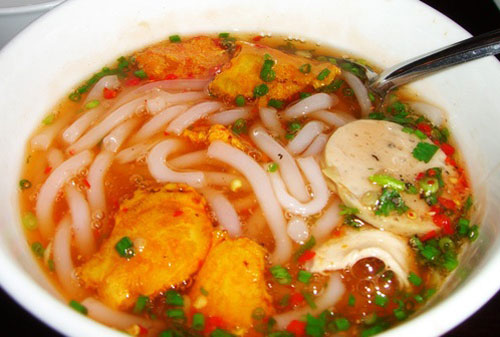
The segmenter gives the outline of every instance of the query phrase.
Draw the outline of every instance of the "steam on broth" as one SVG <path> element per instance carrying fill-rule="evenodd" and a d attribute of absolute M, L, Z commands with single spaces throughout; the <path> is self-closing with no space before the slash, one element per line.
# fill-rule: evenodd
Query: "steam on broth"
<path fill-rule="evenodd" d="M 216 37 L 202 36 L 187 38 L 176 36 L 116 61 L 113 66 L 104 68 L 76 89 L 46 116 L 28 143 L 20 187 L 21 217 L 31 249 L 73 309 L 134 336 L 319 336 L 371 336 L 403 321 L 425 304 L 456 266 L 462 245 L 477 238 L 479 228 L 469 221 L 473 203 L 467 177 L 440 110 L 403 91 L 393 92 L 384 104 L 364 87 L 364 70 L 335 52 L 306 43 L 262 36 L 233 36 L 223 32 Z"/>

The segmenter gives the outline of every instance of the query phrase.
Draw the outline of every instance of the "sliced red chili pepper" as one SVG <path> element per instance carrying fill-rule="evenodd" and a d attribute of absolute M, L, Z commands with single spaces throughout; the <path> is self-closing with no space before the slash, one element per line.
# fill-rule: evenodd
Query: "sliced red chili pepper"
<path fill-rule="evenodd" d="M 168 74 L 165 76 L 165 80 L 173 80 L 178 78 L 178 76 L 174 74 Z"/>
<path fill-rule="evenodd" d="M 105 87 L 103 90 L 103 97 L 106 99 L 111 99 L 116 97 L 118 92 L 117 91 L 117 90 L 110 89 Z"/>
<path fill-rule="evenodd" d="M 436 175 L 436 171 L 432 169 L 429 169 L 427 172 L 428 176 L 431 177 L 435 176 Z"/>
<path fill-rule="evenodd" d="M 443 209 L 438 205 L 434 205 L 430 207 L 431 212 L 435 213 L 433 214 L 438 214 L 443 212 Z"/>
<path fill-rule="evenodd" d="M 259 41 L 264 37 L 259 35 L 257 36 L 255 36 L 251 39 L 256 42 Z"/>
<path fill-rule="evenodd" d="M 455 150 L 455 148 L 447 143 L 442 143 L 440 146 L 441 150 L 448 156 L 450 156 L 454 154 Z"/>
<path fill-rule="evenodd" d="M 215 316 L 210 316 L 206 318 L 204 333 L 208 334 L 214 331 L 215 329 L 224 327 L 224 323 L 222 319 L 222 318 Z"/>
<path fill-rule="evenodd" d="M 177 217 L 183 214 L 183 211 L 181 210 L 175 210 L 173 214 L 174 217 Z"/>
<path fill-rule="evenodd" d="M 446 157 L 445 163 L 451 166 L 456 167 L 457 167 L 457 163 L 456 162 L 452 157 L 448 156 L 449 157 Z"/>
<path fill-rule="evenodd" d="M 417 182 L 418 181 L 425 177 L 425 173 L 423 172 L 419 172 L 416 178 Z"/>
<path fill-rule="evenodd" d="M 304 302 L 305 300 L 304 296 L 300 293 L 293 293 L 290 298 L 290 304 L 293 306 L 298 305 Z"/>
<path fill-rule="evenodd" d="M 306 322 L 299 321 L 297 320 L 292 320 L 286 328 L 287 331 L 293 333 L 295 336 L 296 337 L 304 336 L 306 331 Z"/>
<path fill-rule="evenodd" d="M 313 258 L 316 254 L 315 252 L 310 250 L 306 250 L 298 259 L 298 262 L 303 264 L 304 263 L 308 261 Z"/>
<path fill-rule="evenodd" d="M 438 202 L 446 208 L 451 210 L 455 210 L 456 209 L 456 205 L 455 202 L 449 199 L 443 198 L 444 197 L 439 197 L 438 200 Z"/>
<path fill-rule="evenodd" d="M 91 186 L 87 179 L 84 179 L 83 182 L 86 187 L 90 189 L 91 187 Z"/>
<path fill-rule="evenodd" d="M 433 230 L 423 235 L 420 239 L 420 240 L 424 242 L 435 237 L 436 235 L 436 231 Z"/>
<path fill-rule="evenodd" d="M 44 171 L 45 174 L 49 174 L 52 170 L 52 167 L 51 166 L 47 166 Z"/>
<path fill-rule="evenodd" d="M 433 217 L 433 222 L 442 229 L 445 234 L 450 235 L 454 233 L 454 230 L 451 225 L 451 221 L 449 217 L 447 215 L 443 214 L 435 214 Z"/>
<path fill-rule="evenodd" d="M 429 138 L 432 130 L 432 128 L 429 124 L 421 122 L 423 123 L 417 123 L 417 128 L 421 131 L 426 135 L 427 135 Z"/>
<path fill-rule="evenodd" d="M 128 79 L 125 83 L 125 85 L 130 86 L 135 86 L 139 84 L 140 83 L 140 79 L 136 77 L 132 77 Z"/>
<path fill-rule="evenodd" d="M 147 336 L 148 334 L 148 329 L 138 324 L 139 330 L 139 334 L 137 335 L 142 336 Z"/>

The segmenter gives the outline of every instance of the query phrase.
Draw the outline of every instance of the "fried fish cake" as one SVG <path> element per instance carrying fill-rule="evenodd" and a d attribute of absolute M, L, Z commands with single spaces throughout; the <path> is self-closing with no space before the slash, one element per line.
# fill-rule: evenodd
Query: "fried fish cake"
<path fill-rule="evenodd" d="M 247 238 L 230 239 L 218 234 L 202 267 L 198 274 L 194 285 L 190 293 L 195 309 L 210 317 L 220 317 L 229 329 L 248 329 L 252 323 L 252 312 L 258 308 L 262 308 L 266 316 L 273 313 L 271 297 L 268 293 L 264 274 L 266 266 L 265 256 L 267 251 L 254 241 Z"/>
<path fill-rule="evenodd" d="M 149 47 L 139 52 L 134 55 L 139 67 L 145 71 L 150 79 L 160 80 L 179 77 L 180 78 L 205 78 L 212 75 L 224 64 L 229 60 L 228 52 L 219 44 L 217 39 L 201 36 L 192 38 L 188 40 L 176 43 L 168 42 L 162 42 Z"/>
<path fill-rule="evenodd" d="M 205 199 L 191 187 L 181 184 L 168 184 L 157 191 L 137 190 L 132 198 L 123 202 L 115 218 L 115 226 L 110 236 L 102 245 L 97 253 L 78 270 L 80 278 L 86 286 L 96 290 L 99 298 L 113 308 L 126 309 L 132 307 L 139 295 L 153 296 L 170 287 L 178 285 L 187 280 L 198 270 L 208 251 L 211 244 L 213 226 L 207 213 Z M 133 242 L 133 256 L 128 258 L 120 256 L 116 244 L 126 236 Z"/>

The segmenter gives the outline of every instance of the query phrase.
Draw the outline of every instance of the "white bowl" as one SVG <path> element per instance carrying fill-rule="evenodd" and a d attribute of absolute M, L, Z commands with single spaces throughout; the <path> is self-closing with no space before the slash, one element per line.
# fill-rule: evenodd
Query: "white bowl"
<path fill-rule="evenodd" d="M 279 1 L 258 0 L 246 1 L 217 0 L 205 1 L 190 0 L 176 1 L 153 0 L 141 2 L 133 0 L 70 0 L 38 20 L 10 42 L 0 53 L 0 121 L 0 148 L 3 158 L 0 168 L 1 189 L 0 196 L 0 285 L 24 307 L 47 324 L 66 335 L 77 336 L 123 336 L 117 332 L 74 312 L 62 301 L 35 262 L 21 230 L 17 200 L 17 184 L 26 140 L 48 110 L 81 81 L 118 57 L 174 34 L 190 34 L 208 32 L 268 32 L 309 39 L 362 56 L 380 66 L 384 67 L 467 37 L 468 33 L 447 18 L 418 1 L 371 0 Z M 466 160 L 484 220 L 479 238 L 463 256 L 461 265 L 429 307 L 411 320 L 386 332 L 383 336 L 433 336 L 442 334 L 468 317 L 500 289 L 500 207 L 500 175 L 498 171 L 500 156 L 497 145 L 500 141 L 500 63 L 492 58 L 472 62 L 427 78 L 410 85 L 421 97 L 448 111 L 450 125 Z"/>
<path fill-rule="evenodd" d="M 61 3 L 64 0 L 56 0 L 52 1 L 44 0 L 3 0 L 0 4 L 0 48 L 5 44 L 16 34 L 30 23 L 43 14 Z"/>

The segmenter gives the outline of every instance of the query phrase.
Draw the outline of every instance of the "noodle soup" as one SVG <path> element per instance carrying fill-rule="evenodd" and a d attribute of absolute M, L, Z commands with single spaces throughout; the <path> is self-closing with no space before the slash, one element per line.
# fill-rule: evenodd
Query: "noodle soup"
<path fill-rule="evenodd" d="M 235 37 L 223 32 L 217 36 L 170 36 L 168 40 L 134 53 L 101 70 L 78 87 L 49 114 L 27 144 L 26 161 L 19 184 L 22 222 L 31 248 L 72 308 L 98 321 L 137 336 L 209 335 L 214 336 L 246 335 L 322 336 L 326 335 L 369 336 L 385 330 L 411 316 L 434 294 L 446 276 L 456 268 L 462 245 L 477 238 L 478 226 L 469 222 L 473 201 L 466 174 L 451 140 L 443 112 L 402 92 L 395 92 L 383 102 L 364 88 L 365 73 L 353 60 L 312 44 L 259 35 Z"/>

